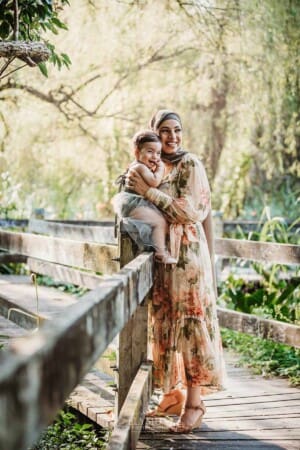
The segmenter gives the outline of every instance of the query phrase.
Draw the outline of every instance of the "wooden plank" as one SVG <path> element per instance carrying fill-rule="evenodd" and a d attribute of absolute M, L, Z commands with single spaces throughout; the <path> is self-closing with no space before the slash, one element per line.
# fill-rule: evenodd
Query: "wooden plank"
<path fill-rule="evenodd" d="M 225 350 L 225 358 L 228 376 L 227 389 L 204 397 L 207 410 L 201 428 L 188 435 L 175 435 L 167 432 L 170 424 L 178 418 L 151 418 L 147 417 L 145 427 L 142 431 L 137 449 L 157 448 L 190 449 L 202 449 L 227 450 L 243 448 L 250 449 L 277 450 L 279 443 L 283 449 L 299 449 L 300 390 L 289 386 L 287 380 L 279 378 L 267 379 L 252 373 L 247 369 L 242 369 L 247 373 L 247 377 L 240 378 L 241 369 L 236 366 L 237 356 Z"/>
<path fill-rule="evenodd" d="M 28 226 L 28 220 L 26 219 L 0 219 L 0 227 L 3 228 L 7 228 L 20 227 L 24 228 Z"/>
<path fill-rule="evenodd" d="M 185 450 L 242 450 L 299 450 L 299 442 L 293 441 L 271 440 L 253 440 L 243 441 L 236 439 L 228 439 L 224 441 L 215 441 L 204 439 L 200 441 L 193 441 L 191 437 L 189 438 L 185 437 L 185 440 L 174 442 L 171 437 L 163 441 L 154 435 L 151 441 L 139 442 L 136 450 L 165 450 L 169 449 L 176 450 L 176 449 Z M 186 446 L 186 441 L 188 441 L 188 447 Z"/>
<path fill-rule="evenodd" d="M 8 275 L 0 275 L 0 282 L 1 289 L 0 298 L 0 314 L 7 318 L 9 316 L 11 321 L 26 329 L 35 329 L 38 322 L 37 317 L 41 325 L 45 320 L 54 318 L 61 314 L 65 309 L 78 302 L 77 298 L 53 288 L 45 286 L 38 286 L 38 305 L 37 303 L 35 287 L 28 276 L 19 277 Z M 20 279 L 21 281 L 16 283 L 16 279 Z"/>
<path fill-rule="evenodd" d="M 77 240 L 86 241 L 90 241 L 107 244 L 116 244 L 117 242 L 114 233 L 114 227 L 111 222 L 104 222 L 100 225 L 81 225 L 75 222 L 71 223 L 50 221 L 34 219 L 30 219 L 28 229 L 29 232 L 33 233 L 37 233 Z"/>
<path fill-rule="evenodd" d="M 23 255 L 7 253 L 0 253 L 0 264 L 15 263 L 26 263 L 27 261 L 27 257 Z"/>
<path fill-rule="evenodd" d="M 107 218 L 109 219 L 101 220 L 74 220 L 66 219 L 68 220 L 58 219 L 47 219 L 47 222 L 52 223 L 70 224 L 73 225 L 79 225 L 87 227 L 88 226 L 102 226 L 113 227 L 114 225 L 114 220 Z"/>
<path fill-rule="evenodd" d="M 144 420 L 149 398 L 151 394 L 151 388 L 152 384 L 151 380 L 152 374 L 152 364 L 147 363 L 143 363 L 137 373 L 120 412 L 118 419 L 111 436 L 109 440 L 108 450 L 133 450 L 136 448 L 139 436 Z"/>
<path fill-rule="evenodd" d="M 257 336 L 263 339 L 268 339 L 289 345 L 299 348 L 300 346 L 300 326 L 268 319 L 264 319 L 254 315 L 239 312 L 218 307 L 217 309 L 220 326 L 245 333 Z"/>
<path fill-rule="evenodd" d="M 142 362 L 147 360 L 148 340 L 148 305 L 146 301 L 141 307 L 140 305 L 120 333 L 119 338 L 119 343 L 117 355 L 117 382 L 118 386 L 116 406 L 116 415 L 118 415 L 128 393 L 132 382 Z M 137 249 L 128 235 L 121 233 L 120 238 L 120 243 L 121 267 L 133 259 L 137 251 Z M 148 282 L 152 284 L 152 267 L 147 275 L 149 278 Z M 131 287 L 132 295 L 135 296 L 134 287 L 134 279 Z"/>
<path fill-rule="evenodd" d="M 6 345 L 9 341 L 11 338 L 15 338 L 23 336 L 27 334 L 28 332 L 11 321 L 6 319 L 6 318 L 0 316 L 0 350 L 2 345 Z"/>
<path fill-rule="evenodd" d="M 237 404 L 241 409 L 245 405 L 248 407 L 249 404 L 254 405 L 264 403 L 264 405 L 269 405 L 273 408 L 278 403 L 284 406 L 288 400 L 289 401 L 293 402 L 298 400 L 300 405 L 300 391 L 296 390 L 295 392 L 282 393 L 262 394 L 250 395 L 248 396 L 238 395 L 234 398 L 230 397 L 226 397 L 214 399 L 210 399 L 209 396 L 206 401 L 208 406 L 213 407 L 219 406 L 223 408 L 223 407 L 227 406 L 232 407 Z"/>
<path fill-rule="evenodd" d="M 65 400 L 113 339 L 125 325 L 134 309 L 132 303 L 137 306 L 144 298 L 152 285 L 145 283 L 152 271 L 152 257 L 148 254 L 141 254 L 118 273 L 103 282 L 101 286 L 82 297 L 80 301 L 70 307 L 67 312 L 58 316 L 54 321 L 47 321 L 37 333 L 10 342 L 7 350 L 0 352 L 0 402 L 1 406 L 0 427 L 0 448 L 7 450 L 25 450 L 37 440 L 44 427 L 53 419 Z M 14 433 L 6 433 L 14 423 Z M 134 289 L 135 295 L 131 294 Z"/>
<path fill-rule="evenodd" d="M 117 255 L 117 246 L 83 242 L 66 239 L 56 238 L 37 235 L 26 233 L 16 233 L 4 231 L 0 231 L 0 248 L 9 251 L 59 264 L 87 269 L 102 273 L 115 273 L 118 269 L 118 264 L 113 260 Z"/>
<path fill-rule="evenodd" d="M 286 429 L 270 430 L 259 430 L 261 429 L 250 430 L 246 429 L 237 431 L 225 430 L 227 431 L 204 431 L 203 427 L 200 434 L 193 433 L 192 438 L 193 441 L 201 441 L 206 439 L 218 441 L 219 440 L 230 440 L 237 439 L 242 441 L 255 440 L 297 440 L 300 444 L 300 430 L 298 426 L 296 429 L 290 428 Z M 172 439 L 174 442 L 174 448 L 176 448 L 175 441 L 181 441 L 182 443 L 183 437 L 176 434 L 172 434 Z M 160 440 L 163 440 L 165 438 L 170 438 L 170 434 L 162 431 L 160 434 Z M 164 422 L 161 419 L 160 423 Z"/>
<path fill-rule="evenodd" d="M 215 252 L 218 256 L 240 258 L 265 262 L 270 263 L 291 264 L 289 265 L 300 264 L 300 245 L 280 244 L 261 242 L 233 239 L 217 238 L 215 241 Z"/>
<path fill-rule="evenodd" d="M 52 263 L 47 262 L 33 258 L 29 258 L 27 263 L 30 271 L 34 273 L 45 275 L 49 276 L 55 281 L 74 284 L 74 285 L 88 288 L 89 289 L 94 289 L 99 286 L 99 284 L 107 278 L 106 276 L 101 276 L 89 273 L 85 271 L 81 271 L 77 269 Z"/>
<path fill-rule="evenodd" d="M 81 384 L 80 383 L 71 394 L 66 403 L 79 411 L 91 420 L 102 427 L 112 429 L 114 424 L 114 401 L 108 401 L 101 397 L 99 392 L 95 393 Z"/>

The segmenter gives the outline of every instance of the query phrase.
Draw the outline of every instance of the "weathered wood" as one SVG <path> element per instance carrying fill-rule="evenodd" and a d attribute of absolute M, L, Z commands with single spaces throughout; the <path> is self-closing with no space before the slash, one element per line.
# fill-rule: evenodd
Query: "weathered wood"
<path fill-rule="evenodd" d="M 44 286 L 38 286 L 38 306 L 37 303 L 35 287 L 28 276 L 0 275 L 0 282 L 1 289 L 0 298 L 0 312 L 4 317 L 8 318 L 15 323 L 23 328 L 32 330 L 36 328 L 38 323 L 42 324 L 45 320 L 54 318 L 63 313 L 65 309 L 76 303 L 78 299 L 70 295 L 50 287 Z"/>
<path fill-rule="evenodd" d="M 7 219 L 1 218 L 0 221 L 0 227 L 3 228 L 11 228 L 15 227 L 20 228 L 26 228 L 28 225 L 28 219 Z"/>
<path fill-rule="evenodd" d="M 114 410 L 114 401 L 108 401 L 101 397 L 100 393 L 97 389 L 96 393 L 84 386 L 84 379 L 80 385 L 76 387 L 72 393 L 67 401 L 67 404 L 80 412 L 94 422 L 102 427 L 109 429 L 112 429 L 114 424 L 114 418 L 113 414 Z"/>
<path fill-rule="evenodd" d="M 73 225 L 79 225 L 88 227 L 89 226 L 98 226 L 113 227 L 114 225 L 114 221 L 109 219 L 105 220 L 73 220 L 53 219 L 48 219 L 47 222 L 52 223 L 70 224 Z"/>
<path fill-rule="evenodd" d="M 0 264 L 15 263 L 26 263 L 27 259 L 27 257 L 23 255 L 6 253 L 0 253 Z"/>
<path fill-rule="evenodd" d="M 225 239 L 217 238 L 215 241 L 215 250 L 216 254 L 225 257 L 230 257 L 247 259 L 271 263 L 288 264 L 300 264 L 300 245 L 280 244 L 233 239 Z"/>
<path fill-rule="evenodd" d="M 125 401 L 120 412 L 118 419 L 111 436 L 109 440 L 108 450 L 135 450 L 138 440 L 145 416 L 149 398 L 151 394 L 152 384 L 151 380 L 152 372 L 152 365 L 144 363 L 139 369 L 131 386 Z"/>
<path fill-rule="evenodd" d="M 218 317 L 220 326 L 259 337 L 263 339 L 268 339 L 289 345 L 299 348 L 300 346 L 300 326 L 263 318 L 257 316 L 226 309 L 218 307 Z"/>
<path fill-rule="evenodd" d="M 116 416 L 120 411 L 122 406 L 129 391 L 132 382 L 139 368 L 141 363 L 147 359 L 148 331 L 147 332 L 148 320 L 148 306 L 146 302 L 144 305 L 139 307 L 125 326 L 121 331 L 119 337 L 119 343 L 117 355 L 117 363 L 118 371 L 117 375 L 118 381 L 118 386 L 116 408 Z M 137 251 L 131 239 L 125 234 L 121 233 L 120 238 L 120 251 L 121 259 L 120 261 L 121 267 L 129 261 L 133 259 Z M 148 274 L 150 283 L 152 284 L 152 267 Z M 133 296 L 135 296 L 134 287 L 134 279 L 133 284 L 130 288 Z"/>
<path fill-rule="evenodd" d="M 99 286 L 99 284 L 107 278 L 107 276 L 101 276 L 90 273 L 69 267 L 47 262 L 40 260 L 32 258 L 28 258 L 27 263 L 30 271 L 34 273 L 50 276 L 54 281 L 69 283 L 76 285 L 76 286 L 85 287 L 89 289 L 94 289 Z"/>
<path fill-rule="evenodd" d="M 75 240 L 87 241 L 91 241 L 99 243 L 112 244 L 116 244 L 117 242 L 114 236 L 114 228 L 110 222 L 104 222 L 100 225 L 81 225 L 74 223 L 62 223 L 53 221 L 49 221 L 34 219 L 30 219 L 28 227 L 28 232 L 34 233 L 47 234 L 56 237 L 62 237 Z"/>
<path fill-rule="evenodd" d="M 104 281 L 101 286 L 85 295 L 81 299 L 53 321 L 46 322 L 37 333 L 10 342 L 8 350 L 0 352 L 0 403 L 1 407 L 0 426 L 0 448 L 7 450 L 24 450 L 34 443 L 46 425 L 53 419 L 65 400 L 113 339 L 125 325 L 134 309 L 144 298 L 151 286 L 152 280 L 147 284 L 146 280 L 150 280 L 149 273 L 152 273 L 152 257 L 148 254 L 142 254 L 126 266 L 117 274 Z M 14 423 L 14 433 L 8 433 L 12 423 Z"/>
<path fill-rule="evenodd" d="M 5 318 L 0 316 L 0 347 L 8 343 L 9 339 L 18 337 L 26 335 L 28 332 L 14 323 L 9 320 Z"/>
<path fill-rule="evenodd" d="M 118 264 L 112 260 L 117 254 L 117 246 L 83 242 L 66 239 L 48 237 L 26 233 L 17 233 L 4 231 L 0 230 L 0 248 L 4 250 L 60 264 L 92 270 L 97 272 L 112 273 L 118 271 Z"/>
<path fill-rule="evenodd" d="M 186 449 L 197 450 L 201 449 L 226 450 L 255 450 L 275 450 L 284 449 L 299 450 L 300 390 L 294 387 L 289 386 L 287 380 L 276 378 L 267 379 L 261 376 L 255 375 L 247 369 L 237 367 L 237 357 L 226 351 L 225 356 L 228 375 L 227 389 L 203 398 L 207 409 L 201 428 L 188 435 L 176 435 L 168 433 L 168 427 L 176 418 L 146 418 L 145 427 L 142 432 L 137 448 L 145 450 L 150 448 L 179 450 Z"/>

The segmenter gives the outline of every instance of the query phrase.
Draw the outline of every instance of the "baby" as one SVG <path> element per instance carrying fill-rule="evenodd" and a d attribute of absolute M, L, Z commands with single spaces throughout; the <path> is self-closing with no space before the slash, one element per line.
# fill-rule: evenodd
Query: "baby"
<path fill-rule="evenodd" d="M 125 190 L 116 195 L 113 200 L 114 209 L 120 217 L 133 219 L 136 222 L 140 238 L 144 244 L 153 246 L 155 250 L 155 260 L 166 264 L 176 264 L 176 259 L 171 256 L 167 250 L 166 245 L 166 237 L 168 230 L 168 224 L 163 215 L 152 203 L 128 188 L 123 189 Z M 161 160 L 161 151 L 162 145 L 159 136 L 150 130 L 139 131 L 134 137 L 133 140 L 135 159 L 130 165 L 127 171 L 121 178 L 123 179 L 133 169 L 140 174 L 149 187 L 157 187 L 161 184 L 164 174 L 164 164 Z M 147 224 L 151 226 L 151 238 L 149 243 L 145 229 L 142 224 Z"/>

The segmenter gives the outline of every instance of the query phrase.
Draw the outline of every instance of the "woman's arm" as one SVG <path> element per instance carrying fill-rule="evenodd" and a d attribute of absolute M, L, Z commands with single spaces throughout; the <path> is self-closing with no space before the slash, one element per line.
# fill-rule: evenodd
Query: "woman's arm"
<path fill-rule="evenodd" d="M 178 197 L 174 198 L 167 194 L 157 189 L 151 188 L 146 191 L 144 196 L 162 210 L 167 219 L 171 223 L 182 223 L 180 224 L 202 221 L 206 218 L 210 210 L 210 190 L 205 170 L 199 159 L 193 155 L 189 155 L 181 164 L 179 168 L 178 177 L 176 181 L 176 186 L 178 193 Z"/>
<path fill-rule="evenodd" d="M 200 220 L 202 222 L 208 245 L 210 255 L 215 293 L 217 296 L 217 287 L 215 269 L 213 228 L 210 201 L 210 189 L 205 170 L 201 162 L 197 158 L 193 158 L 182 164 L 180 170 L 180 176 L 178 181 L 180 193 L 180 197 L 173 198 L 157 189 L 151 188 L 143 181 L 139 174 L 133 174 L 132 180 L 128 180 L 139 194 L 144 196 L 155 204 L 164 214 L 170 223 L 185 223 L 194 222 Z"/>

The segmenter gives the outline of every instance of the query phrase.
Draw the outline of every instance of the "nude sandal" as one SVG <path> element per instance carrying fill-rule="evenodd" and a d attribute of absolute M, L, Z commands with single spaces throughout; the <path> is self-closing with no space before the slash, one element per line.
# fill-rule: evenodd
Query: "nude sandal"
<path fill-rule="evenodd" d="M 176 415 L 180 416 L 183 408 L 185 397 L 181 391 L 176 389 L 169 392 L 171 393 L 164 394 L 163 399 L 155 409 L 146 413 L 146 417 L 152 417 L 172 415 Z"/>
<path fill-rule="evenodd" d="M 172 427 L 169 428 L 169 431 L 173 433 L 182 434 L 186 434 L 191 432 L 195 429 L 200 427 L 201 426 L 203 417 L 206 411 L 206 408 L 203 402 L 202 400 L 199 406 L 185 406 L 185 410 L 189 409 L 192 410 L 197 410 L 201 411 L 201 413 L 194 422 L 193 424 L 189 425 L 183 423 L 182 421 L 182 417 L 180 417 L 179 421 Z"/>

